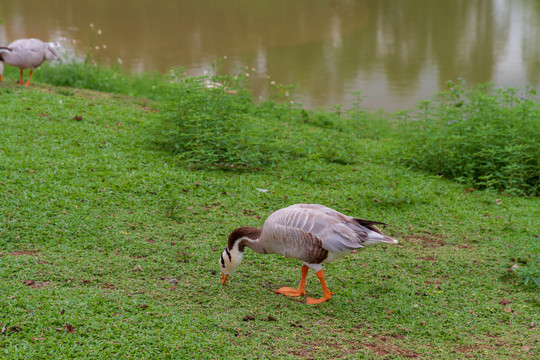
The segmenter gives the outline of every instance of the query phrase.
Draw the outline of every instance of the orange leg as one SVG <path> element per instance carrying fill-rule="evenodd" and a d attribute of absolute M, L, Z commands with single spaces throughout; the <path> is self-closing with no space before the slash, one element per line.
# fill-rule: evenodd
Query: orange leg
<path fill-rule="evenodd" d="M 23 85 L 23 69 L 20 69 L 20 77 L 19 84 L 22 85 Z"/>
<path fill-rule="evenodd" d="M 330 300 L 332 294 L 326 285 L 324 277 L 323 271 L 322 269 L 316 273 L 317 277 L 318 277 L 322 287 L 323 291 L 323 297 L 318 299 L 307 298 L 306 300 L 307 304 L 316 304 L 324 302 L 328 300 Z"/>
<path fill-rule="evenodd" d="M 302 270 L 301 280 L 298 289 L 294 289 L 289 287 L 283 287 L 279 289 L 274 291 L 276 293 L 282 294 L 287 296 L 296 297 L 305 295 L 305 284 L 307 276 L 309 269 L 306 265 L 303 265 L 301 270 Z"/>
<path fill-rule="evenodd" d="M 30 69 L 29 76 L 29 77 L 25 85 L 28 86 L 30 85 L 30 80 L 33 74 L 33 69 Z M 22 71 L 21 69 L 21 73 L 22 75 Z M 21 80 L 22 82 L 22 78 L 21 76 Z"/>

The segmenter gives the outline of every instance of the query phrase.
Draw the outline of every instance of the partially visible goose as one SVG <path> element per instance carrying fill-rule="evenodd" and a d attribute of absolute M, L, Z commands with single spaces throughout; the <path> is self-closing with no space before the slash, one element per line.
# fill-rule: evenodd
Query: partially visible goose
<path fill-rule="evenodd" d="M 279 254 L 283 256 L 300 260 L 303 264 L 301 271 L 301 279 L 298 289 L 283 287 L 274 292 L 294 297 L 305 295 L 305 283 L 309 269 L 314 270 L 321 284 L 323 292 L 323 297 L 318 299 L 307 298 L 307 304 L 321 303 L 330 299 L 332 294 L 326 285 L 321 264 L 331 262 L 355 249 L 378 244 L 396 244 L 397 240 L 383 235 L 376 225 L 383 223 L 355 218 L 340 213 L 325 206 L 313 204 L 297 204 L 279 210 L 271 214 L 266 220 L 261 228 L 251 227 L 239 227 L 231 233 L 228 240 L 228 245 L 224 250 L 219 261 L 219 265 L 222 273 L 222 285 L 226 283 L 228 277 L 239 266 L 246 246 L 258 253 L 267 254 Z"/>
<path fill-rule="evenodd" d="M 60 60 L 58 54 L 54 48 L 54 44 L 45 42 L 34 38 L 30 39 L 20 39 L 13 42 L 6 47 L 0 47 L 0 80 L 1 82 L 4 69 L 4 62 L 9 65 L 19 67 L 20 71 L 20 79 L 19 84 L 30 85 L 30 81 L 34 69 L 38 67 L 46 60 Z M 30 69 L 29 76 L 26 83 L 23 82 L 23 69 Z"/>

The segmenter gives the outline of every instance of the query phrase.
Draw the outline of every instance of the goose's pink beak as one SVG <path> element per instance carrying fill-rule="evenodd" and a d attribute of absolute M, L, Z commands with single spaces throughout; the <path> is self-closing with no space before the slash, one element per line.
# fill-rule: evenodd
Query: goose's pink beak
<path fill-rule="evenodd" d="M 227 280 L 229 275 L 225 274 L 222 274 L 222 285 L 226 285 L 225 284 Z"/>

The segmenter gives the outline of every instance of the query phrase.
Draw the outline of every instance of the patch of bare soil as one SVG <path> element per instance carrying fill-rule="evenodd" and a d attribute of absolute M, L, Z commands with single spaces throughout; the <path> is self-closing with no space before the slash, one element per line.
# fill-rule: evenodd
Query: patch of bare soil
<path fill-rule="evenodd" d="M 395 344 L 395 340 L 401 340 L 405 337 L 401 335 L 392 335 L 388 336 L 378 336 L 373 338 L 376 342 L 365 343 L 357 342 L 350 340 L 344 341 L 337 343 L 331 343 L 320 341 L 309 341 L 301 348 L 295 349 L 289 353 L 301 359 L 311 359 L 316 357 L 321 348 L 328 347 L 338 350 L 341 356 L 336 358 L 346 357 L 363 349 L 367 349 L 379 356 L 385 357 L 388 356 L 401 356 L 407 358 L 418 358 L 420 354 Z"/>
<path fill-rule="evenodd" d="M 364 348 L 366 348 L 372 351 L 377 355 L 382 356 L 387 356 L 394 355 L 401 356 L 407 358 L 419 358 L 420 354 L 408 349 L 398 346 L 391 341 L 389 337 L 382 336 L 376 338 L 377 343 L 373 343 L 363 344 Z"/>
<path fill-rule="evenodd" d="M 308 360 L 316 357 L 315 355 L 319 352 L 321 348 L 328 347 L 338 350 L 341 355 L 340 357 L 345 357 L 349 355 L 354 353 L 359 350 L 358 345 L 350 341 L 343 342 L 339 343 L 329 343 L 325 342 L 318 340 L 320 341 L 309 341 L 301 348 L 294 349 L 290 354 L 302 359 Z"/>
<path fill-rule="evenodd" d="M 32 280 L 31 280 L 24 281 L 24 283 L 31 288 L 36 288 L 34 289 L 43 288 L 47 286 L 51 284 L 50 283 L 49 281 L 46 281 L 42 283 L 36 283 Z"/>
<path fill-rule="evenodd" d="M 105 282 L 101 284 L 101 287 L 105 289 L 114 290 L 116 289 L 115 285 L 108 283 Z"/>
<path fill-rule="evenodd" d="M 445 237 L 439 235 L 428 233 L 422 233 L 420 234 L 416 234 L 404 237 L 406 241 L 408 241 L 421 243 L 424 248 L 429 247 L 441 247 L 446 245 Z"/>
<path fill-rule="evenodd" d="M 487 345 L 470 345 L 468 346 L 460 347 L 456 348 L 456 351 L 466 354 L 471 354 L 478 351 L 488 349 L 492 348 L 491 347 Z"/>
<path fill-rule="evenodd" d="M 38 253 L 38 251 L 36 250 L 22 250 L 18 251 L 15 251 L 10 254 L 13 256 L 19 256 L 30 255 L 34 255 Z"/>

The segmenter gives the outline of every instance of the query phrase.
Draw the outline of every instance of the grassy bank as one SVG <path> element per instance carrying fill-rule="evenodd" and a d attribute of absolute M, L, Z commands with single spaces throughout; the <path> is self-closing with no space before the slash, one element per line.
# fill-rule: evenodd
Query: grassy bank
<path fill-rule="evenodd" d="M 172 136 L 184 122 L 178 121 L 177 99 L 153 93 L 152 99 L 48 85 L 21 87 L 3 83 L 0 88 L 0 291 L 0 357 L 8 359 L 31 358 L 135 358 L 139 359 L 336 358 L 534 358 L 540 349 L 540 300 L 538 288 L 513 269 L 528 270 L 540 230 L 538 198 L 475 190 L 437 175 L 409 170 L 393 162 L 393 133 L 383 133 L 370 114 L 342 126 L 334 116 L 297 112 L 292 118 L 287 108 L 269 105 L 250 109 L 243 121 L 276 137 L 264 143 L 245 138 L 260 153 L 231 153 L 216 166 L 181 156 L 194 148 L 178 148 Z M 370 248 L 325 266 L 327 284 L 336 295 L 328 302 L 314 307 L 273 293 L 279 286 L 296 286 L 300 275 L 299 261 L 249 252 L 228 286 L 221 286 L 217 261 L 230 231 L 241 225 L 259 226 L 273 210 L 295 203 L 320 203 L 351 215 L 388 222 L 387 233 L 401 241 L 398 246 Z M 318 297 L 322 293 L 315 275 L 308 275 L 307 296 Z M 198 131 L 200 149 L 216 152 L 213 141 L 203 142 L 213 129 L 209 124 L 209 133 Z M 204 105 L 208 112 L 223 109 L 213 103 Z M 155 124 L 169 125 L 161 134 Z"/>

